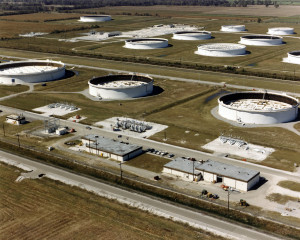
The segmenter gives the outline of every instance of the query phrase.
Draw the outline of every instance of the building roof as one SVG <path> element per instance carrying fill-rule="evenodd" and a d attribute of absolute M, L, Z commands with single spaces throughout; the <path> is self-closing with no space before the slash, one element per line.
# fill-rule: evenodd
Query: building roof
<path fill-rule="evenodd" d="M 81 139 L 91 140 L 90 147 L 92 148 L 101 151 L 113 154 L 120 156 L 124 156 L 142 148 L 142 147 L 137 145 L 124 143 L 125 142 L 120 142 L 112 139 L 104 138 L 103 136 L 99 136 L 92 134 L 85 136 Z"/>
<path fill-rule="evenodd" d="M 14 114 L 6 116 L 7 119 L 10 119 L 18 121 L 20 120 L 24 120 L 25 118 L 25 117 L 21 115 L 17 115 Z"/>
<path fill-rule="evenodd" d="M 211 160 L 207 160 L 202 164 L 197 164 L 196 169 L 202 171 L 213 173 L 214 173 L 218 175 L 227 177 L 246 182 L 250 181 L 251 179 L 260 173 L 260 172 L 250 169 L 232 165 L 216 161 Z"/>
<path fill-rule="evenodd" d="M 172 161 L 164 165 L 164 167 L 165 167 L 176 170 L 187 173 L 192 174 L 193 174 L 193 161 L 187 159 L 181 158 L 177 158 Z M 195 169 L 194 173 L 195 175 L 199 175 L 201 173 Z M 196 165 L 200 163 L 197 161 L 194 162 L 194 166 L 196 169 Z"/>
<path fill-rule="evenodd" d="M 246 182 L 250 181 L 252 178 L 259 174 L 259 172 L 251 169 L 245 168 L 240 167 L 223 163 L 217 161 L 209 160 L 208 160 L 202 163 L 198 161 L 197 160 L 194 164 L 195 170 L 195 175 L 197 175 L 202 171 L 216 174 L 217 175 L 226 177 Z M 176 158 L 176 159 L 164 165 L 164 167 L 172 169 L 179 171 L 188 173 L 192 174 L 193 172 L 193 161 L 186 159 L 180 158 Z"/>

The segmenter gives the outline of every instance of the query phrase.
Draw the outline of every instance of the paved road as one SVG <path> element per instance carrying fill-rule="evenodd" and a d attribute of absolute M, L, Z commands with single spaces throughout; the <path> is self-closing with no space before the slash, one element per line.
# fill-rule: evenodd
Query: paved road
<path fill-rule="evenodd" d="M 227 237 L 231 239 L 242 239 L 247 240 L 254 239 L 265 240 L 280 239 L 253 230 L 230 223 L 193 211 L 177 206 L 148 197 L 134 193 L 99 182 L 86 177 L 81 176 L 53 167 L 24 158 L 0 151 L 0 160 L 7 159 L 11 160 L 19 164 L 22 164 L 36 171 L 45 173 L 49 177 L 53 179 L 65 179 L 62 181 L 68 181 L 84 189 L 89 189 L 99 193 L 103 196 L 105 195 L 111 198 L 117 199 L 119 201 L 145 210 L 149 210 L 153 213 L 162 216 L 172 217 L 173 219 L 182 221 L 201 228 Z"/>
<path fill-rule="evenodd" d="M 153 140 L 135 137 L 129 136 L 129 143 L 136 144 L 144 147 L 144 149 L 151 148 L 175 154 L 176 156 L 180 156 L 193 157 L 200 160 L 205 160 L 209 159 L 239 166 L 249 168 L 261 172 L 261 175 L 266 174 L 286 178 L 292 181 L 300 182 L 300 174 L 276 169 L 268 167 L 261 165 L 254 164 L 249 162 L 245 162 L 229 158 L 222 157 L 200 151 L 177 146 L 155 141 Z M 79 135 L 94 134 L 110 138 L 117 139 L 120 133 L 109 131 L 99 128 L 93 126 L 91 131 L 86 129 L 87 125 L 82 124 L 60 119 L 60 124 L 76 129 Z M 0 109 L 6 112 L 11 113 L 23 114 L 27 119 L 45 120 L 49 118 L 47 118 L 38 114 L 9 107 L 4 106 L 0 105 Z M 123 133 L 122 132 L 123 138 L 125 138 Z M 122 139 L 124 141 L 128 140 Z"/>

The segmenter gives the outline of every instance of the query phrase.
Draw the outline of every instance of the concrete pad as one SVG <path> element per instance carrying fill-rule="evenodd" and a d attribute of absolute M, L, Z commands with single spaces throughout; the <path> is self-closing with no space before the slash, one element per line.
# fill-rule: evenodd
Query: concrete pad
<path fill-rule="evenodd" d="M 52 115 L 60 116 L 67 115 L 67 114 L 81 110 L 80 108 L 75 109 L 77 110 L 72 110 L 59 107 L 51 108 L 48 107 L 48 105 L 41 107 L 33 109 L 32 109 L 33 111 L 42 112 L 42 114 L 40 115 L 48 117 Z"/>
<path fill-rule="evenodd" d="M 271 153 L 275 151 L 275 149 L 247 143 L 249 144 L 239 147 L 236 144 L 232 145 L 227 142 L 226 143 L 222 143 L 219 138 L 218 138 L 203 146 L 202 147 L 202 148 L 213 151 L 219 153 L 230 154 L 239 156 L 248 159 L 252 159 L 258 161 L 262 161 L 266 159 Z"/>
<path fill-rule="evenodd" d="M 106 120 L 95 123 L 96 126 L 103 126 L 101 127 L 105 130 L 114 132 L 118 133 L 119 132 L 121 136 L 122 135 L 130 137 L 131 136 L 141 138 L 147 138 L 161 131 L 162 131 L 168 127 L 167 125 L 157 124 L 158 123 L 147 122 L 143 121 L 144 123 L 150 125 L 152 128 L 150 130 L 146 130 L 146 132 L 144 132 L 140 133 L 131 131 L 128 129 L 124 130 L 120 128 L 120 131 L 114 131 L 113 131 L 112 126 L 116 126 L 115 125 L 117 121 L 117 118 L 120 120 L 134 120 L 136 119 L 121 117 L 112 117 L 113 118 L 106 119 Z"/>

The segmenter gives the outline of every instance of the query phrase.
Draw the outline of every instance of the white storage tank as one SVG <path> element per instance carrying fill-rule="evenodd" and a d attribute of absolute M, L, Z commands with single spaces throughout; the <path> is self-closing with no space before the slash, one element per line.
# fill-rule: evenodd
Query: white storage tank
<path fill-rule="evenodd" d="M 59 79 L 65 76 L 65 66 L 62 62 L 47 60 L 29 60 L 27 61 L 17 61 L 5 63 L 0 64 L 0 83 L 9 85 L 16 84 L 36 83 L 41 82 L 51 81 Z"/>
<path fill-rule="evenodd" d="M 239 32 L 246 31 L 245 26 L 246 25 L 225 25 L 221 26 L 221 31 L 226 32 Z"/>
<path fill-rule="evenodd" d="M 173 39 L 180 40 L 202 40 L 211 39 L 211 32 L 203 31 L 180 31 L 173 34 Z"/>
<path fill-rule="evenodd" d="M 292 121 L 298 117 L 298 111 L 299 103 L 297 99 L 290 96 L 285 95 L 281 94 L 264 92 L 238 92 L 236 93 L 231 93 L 220 97 L 218 101 L 219 105 L 218 113 L 222 117 L 229 120 L 241 123 L 250 124 L 274 124 L 287 122 Z"/>
<path fill-rule="evenodd" d="M 102 22 L 109 21 L 111 20 L 111 16 L 109 15 L 89 15 L 87 16 L 81 16 L 79 21 L 84 22 Z"/>
<path fill-rule="evenodd" d="M 134 39 L 131 39 L 125 40 L 125 48 L 136 49 L 153 49 L 164 48 L 168 47 L 168 39 L 158 38 L 138 38 Z"/>
<path fill-rule="evenodd" d="M 248 35 L 246 36 L 242 36 L 239 43 L 247 45 L 260 46 L 274 46 L 281 45 L 282 43 L 282 37 L 277 36 L 263 35 Z"/>
<path fill-rule="evenodd" d="M 284 62 L 295 64 L 300 64 L 300 50 L 296 50 L 298 51 L 292 51 L 288 53 L 288 57 L 283 59 L 283 63 Z"/>
<path fill-rule="evenodd" d="M 124 74 L 119 75 L 111 75 L 94 78 L 89 81 L 89 92 L 91 95 L 104 100 L 106 99 L 111 100 L 123 99 L 136 98 L 146 96 L 152 94 L 153 90 L 153 79 L 148 76 L 132 74 L 130 75 Z"/>
<path fill-rule="evenodd" d="M 278 27 L 276 28 L 268 28 L 268 32 L 266 33 L 273 35 L 290 35 L 294 34 L 294 28 L 286 27 Z"/>
<path fill-rule="evenodd" d="M 202 44 L 198 46 L 198 50 L 195 53 L 199 55 L 217 57 L 231 57 L 245 55 L 246 53 L 246 46 L 240 44 L 224 43 L 213 43 L 211 44 Z"/>

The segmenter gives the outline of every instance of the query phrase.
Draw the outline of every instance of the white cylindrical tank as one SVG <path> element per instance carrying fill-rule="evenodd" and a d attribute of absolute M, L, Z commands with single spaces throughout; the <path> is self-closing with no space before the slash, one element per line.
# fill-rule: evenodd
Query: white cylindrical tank
<path fill-rule="evenodd" d="M 197 54 L 206 56 L 221 57 L 229 57 L 240 56 L 246 54 L 246 46 L 240 44 L 224 43 L 214 43 L 210 44 L 203 44 L 198 46 L 198 51 L 194 52 Z"/>
<path fill-rule="evenodd" d="M 210 39 L 211 37 L 211 32 L 203 31 L 181 31 L 173 34 L 173 39 L 180 40 L 203 40 Z"/>
<path fill-rule="evenodd" d="M 283 60 L 284 62 L 296 64 L 300 64 L 300 50 L 296 50 L 298 51 L 292 51 L 288 53 L 288 57 Z"/>
<path fill-rule="evenodd" d="M 168 47 L 168 39 L 158 38 L 136 38 L 138 39 L 133 39 L 125 40 L 125 48 L 136 49 L 151 49 L 164 48 Z"/>
<path fill-rule="evenodd" d="M 221 26 L 221 31 L 228 32 L 237 32 L 246 31 L 245 26 L 246 25 L 225 25 Z"/>
<path fill-rule="evenodd" d="M 9 85 L 14 84 L 18 84 L 33 83 L 51 81 L 56 80 L 65 76 L 65 65 L 61 62 L 54 61 L 48 60 L 30 60 L 28 61 L 18 61 L 0 64 L 0 83 Z"/>
<path fill-rule="evenodd" d="M 111 16 L 109 15 L 90 15 L 88 16 L 81 16 L 79 21 L 84 22 L 102 22 L 109 21 L 111 20 Z"/>
<path fill-rule="evenodd" d="M 263 35 L 248 35 L 246 36 L 242 36 L 239 43 L 247 45 L 260 46 L 274 46 L 281 45 L 282 43 L 282 37 L 277 36 Z"/>
<path fill-rule="evenodd" d="M 255 92 L 240 92 L 238 93 L 231 93 L 220 97 L 218 101 L 219 105 L 218 113 L 222 117 L 229 120 L 241 123 L 250 124 L 274 124 L 292 121 L 298 117 L 298 111 L 299 103 L 297 99 L 289 96 L 275 93 Z"/>
<path fill-rule="evenodd" d="M 279 27 L 277 28 L 268 28 L 268 32 L 266 33 L 273 35 L 290 35 L 294 34 L 294 28 L 286 27 Z"/>
<path fill-rule="evenodd" d="M 150 76 L 136 75 L 129 75 L 123 74 L 125 75 L 110 75 L 91 79 L 88 84 L 89 84 L 89 92 L 91 95 L 101 99 L 115 100 L 119 99 L 123 99 L 136 98 L 146 96 L 152 94 L 153 90 L 153 80 Z"/>

